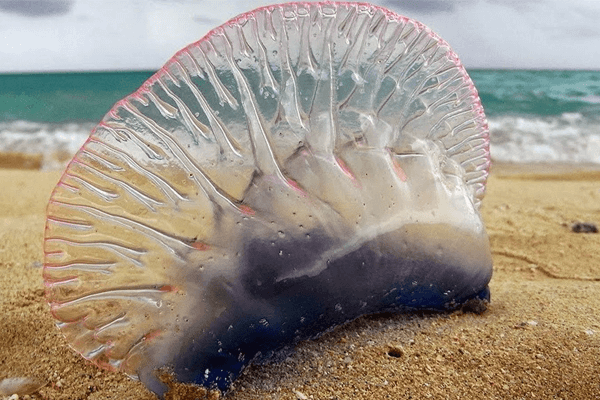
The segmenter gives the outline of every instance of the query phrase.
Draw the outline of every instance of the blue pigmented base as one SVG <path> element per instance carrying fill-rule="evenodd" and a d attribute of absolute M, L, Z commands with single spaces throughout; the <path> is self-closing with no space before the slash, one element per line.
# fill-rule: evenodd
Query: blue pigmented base
<path fill-rule="evenodd" d="M 383 235 L 338 259 L 329 261 L 326 268 L 319 275 L 278 281 L 276 271 L 283 275 L 286 270 L 303 270 L 312 260 L 308 257 L 287 257 L 285 268 L 278 254 L 269 255 L 272 246 L 253 241 L 248 247 L 248 260 L 261 260 L 269 272 L 263 276 L 249 273 L 261 269 L 256 265 L 247 265 L 248 276 L 232 288 L 227 282 L 214 282 L 210 285 L 215 296 L 229 306 L 204 334 L 182 345 L 186 352 L 177 356 L 173 370 L 177 379 L 226 391 L 249 362 L 264 362 L 281 359 L 300 341 L 317 337 L 337 326 L 363 315 L 387 311 L 402 312 L 413 310 L 450 310 L 458 308 L 467 300 L 475 298 L 489 300 L 488 282 L 491 275 L 491 262 L 486 268 L 470 269 L 420 255 L 415 251 L 402 257 L 393 249 L 388 251 L 387 243 L 397 237 L 396 233 Z M 314 247 L 297 244 L 288 247 L 294 254 L 315 254 L 314 250 L 326 243 L 326 239 L 315 234 Z"/>

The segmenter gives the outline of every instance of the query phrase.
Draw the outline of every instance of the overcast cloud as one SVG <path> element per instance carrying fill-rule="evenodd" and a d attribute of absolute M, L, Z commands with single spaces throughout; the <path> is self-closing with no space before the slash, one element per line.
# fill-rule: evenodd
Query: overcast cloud
<path fill-rule="evenodd" d="M 386 0 L 381 4 L 389 8 L 400 9 L 413 12 L 435 13 L 440 12 L 451 12 L 455 10 L 456 6 L 460 1 L 446 0 Z"/>
<path fill-rule="evenodd" d="M 225 3 L 221 0 L 0 0 L 0 72 L 41 71 L 141 69 L 156 70 L 179 49 L 198 40 L 211 29 L 242 12 L 277 1 L 251 0 L 230 0 Z M 375 2 L 424 23 L 450 43 L 467 68 L 565 68 L 600 69 L 600 0 L 376 0 Z"/>
<path fill-rule="evenodd" d="M 38 17 L 65 14 L 69 12 L 73 4 L 73 0 L 0 0 L 0 10 L 5 12 L 17 14 L 30 17 Z"/>
<path fill-rule="evenodd" d="M 506 6 L 511 7 L 517 10 L 528 10 L 538 5 L 542 5 L 545 3 L 551 3 L 551 1 L 545 0 L 484 0 L 490 4 L 502 5 Z"/>

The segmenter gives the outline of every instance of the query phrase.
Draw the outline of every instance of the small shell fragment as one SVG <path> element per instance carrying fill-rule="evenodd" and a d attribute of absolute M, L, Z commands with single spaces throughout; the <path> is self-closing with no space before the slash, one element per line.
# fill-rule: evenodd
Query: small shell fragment
<path fill-rule="evenodd" d="M 22 396 L 36 392 L 47 384 L 47 381 L 42 380 L 37 378 L 27 377 L 15 377 L 13 378 L 7 378 L 0 381 L 0 396 L 6 396 L 15 395 Z"/>

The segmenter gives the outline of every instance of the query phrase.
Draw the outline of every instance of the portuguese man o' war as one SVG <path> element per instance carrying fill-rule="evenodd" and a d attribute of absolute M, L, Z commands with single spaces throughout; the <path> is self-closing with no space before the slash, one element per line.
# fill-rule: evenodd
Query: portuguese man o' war
<path fill-rule="evenodd" d="M 301 340 L 309 339 L 364 314 L 421 309 L 452 309 L 472 298 L 487 298 L 492 266 L 489 242 L 479 211 L 489 168 L 488 127 L 475 87 L 450 46 L 421 23 L 369 4 L 324 2 L 275 5 L 248 12 L 215 29 L 199 41 L 180 51 L 136 92 L 117 103 L 102 120 L 68 166 L 50 199 L 46 224 L 44 278 L 51 310 L 70 345 L 93 363 L 137 377 L 159 396 L 166 391 L 157 371 L 168 370 L 178 380 L 226 390 L 247 364 L 275 359 Z"/>

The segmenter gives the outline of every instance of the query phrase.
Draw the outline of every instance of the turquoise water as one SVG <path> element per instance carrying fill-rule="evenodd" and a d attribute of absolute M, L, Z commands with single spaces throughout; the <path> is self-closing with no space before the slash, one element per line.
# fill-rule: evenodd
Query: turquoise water
<path fill-rule="evenodd" d="M 492 158 L 496 160 L 519 162 L 551 161 L 600 163 L 600 71 L 468 70 L 476 86 L 489 120 Z M 79 148 L 93 127 L 117 101 L 133 92 L 152 75 L 153 71 L 130 72 L 27 74 L 0 75 L 0 151 L 40 152 L 45 153 L 61 150 L 73 153 Z"/>
<path fill-rule="evenodd" d="M 493 117 L 504 115 L 551 116 L 559 116 L 565 113 L 579 113 L 589 117 L 596 118 L 600 116 L 600 71 L 508 70 L 470 70 L 470 75 L 478 90 L 487 115 Z"/>
<path fill-rule="evenodd" d="M 76 121 L 98 121 L 107 113 L 114 103 L 137 89 L 153 72 L 145 71 L 134 72 L 74 73 L 31 74 L 20 74 L 0 75 L 0 121 L 25 121 L 58 123 Z"/>
<path fill-rule="evenodd" d="M 21 120 L 26 121 L 57 123 L 75 121 L 99 121 L 115 102 L 136 90 L 147 79 L 152 75 L 153 71 L 128 72 L 31 74 L 0 75 L 0 122 Z M 469 73 L 478 90 L 487 115 L 491 117 L 510 115 L 539 116 L 559 116 L 565 113 L 580 113 L 585 116 L 594 118 L 600 116 L 600 71 L 554 71 L 470 70 Z"/>

